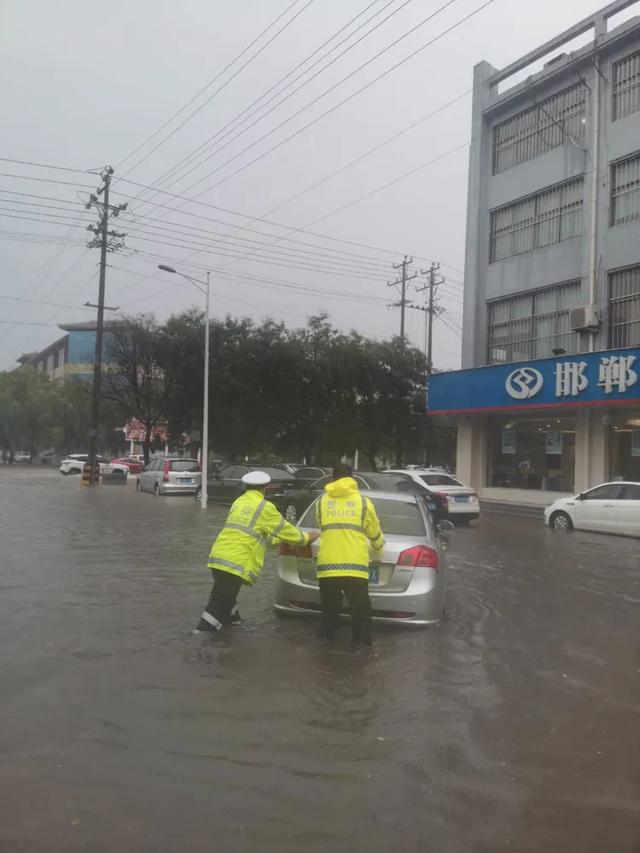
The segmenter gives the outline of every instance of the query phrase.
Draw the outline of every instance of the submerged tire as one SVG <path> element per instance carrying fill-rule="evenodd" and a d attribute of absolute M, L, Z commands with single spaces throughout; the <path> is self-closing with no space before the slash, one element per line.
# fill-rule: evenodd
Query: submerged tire
<path fill-rule="evenodd" d="M 570 531 L 573 529 L 573 524 L 569 515 L 563 511 L 554 512 L 550 519 L 550 526 L 552 529 Z"/>

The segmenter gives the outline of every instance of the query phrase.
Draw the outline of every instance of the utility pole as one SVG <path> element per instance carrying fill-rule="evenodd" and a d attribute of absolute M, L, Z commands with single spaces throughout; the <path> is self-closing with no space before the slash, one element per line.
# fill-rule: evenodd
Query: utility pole
<path fill-rule="evenodd" d="M 411 306 L 411 302 L 406 298 L 407 283 L 411 280 L 417 277 L 418 273 L 416 272 L 410 275 L 407 274 L 408 267 L 413 263 L 413 259 L 409 258 L 405 255 L 403 261 L 398 264 L 393 264 L 393 268 L 401 271 L 400 277 L 392 282 L 388 282 L 389 287 L 401 285 L 401 293 L 400 300 L 388 306 L 393 308 L 400 307 L 401 311 L 400 320 L 400 338 L 405 339 L 405 312 L 407 306 Z"/>
<path fill-rule="evenodd" d="M 109 206 L 109 193 L 113 167 L 107 166 L 102 171 L 100 176 L 103 182 L 96 194 L 92 194 L 86 208 L 96 207 L 100 212 L 100 217 L 97 225 L 86 228 L 96 235 L 88 244 L 89 248 L 100 248 L 100 266 L 93 378 L 89 441 L 90 486 L 97 482 L 96 467 L 95 462 L 96 458 L 101 389 L 105 298 L 105 287 L 107 260 L 107 252 L 113 252 L 122 247 L 123 233 L 110 231 L 108 226 L 110 211 L 116 218 L 128 205 Z M 100 201 L 100 195 L 104 195 L 104 200 Z"/>
<path fill-rule="evenodd" d="M 434 314 L 441 314 L 444 310 L 442 307 L 435 304 L 435 298 L 438 286 L 444 282 L 444 277 L 437 272 L 440 268 L 440 264 L 433 261 L 427 274 L 428 276 L 428 282 L 423 288 L 416 288 L 417 292 L 428 291 L 428 299 L 425 307 L 420 309 L 426 312 L 425 321 L 425 353 L 427 368 L 427 374 L 430 375 L 433 369 L 433 320 Z"/>

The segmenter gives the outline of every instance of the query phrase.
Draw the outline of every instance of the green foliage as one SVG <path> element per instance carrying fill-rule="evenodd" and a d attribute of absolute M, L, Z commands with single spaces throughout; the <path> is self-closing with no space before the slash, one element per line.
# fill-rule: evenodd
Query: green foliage
<path fill-rule="evenodd" d="M 426 369 L 424 355 L 398 338 L 379 342 L 354 333 L 340 333 L 323 314 L 311 318 L 305 328 L 292 330 L 270 319 L 258 324 L 248 319 L 226 319 L 212 323 L 210 366 L 210 448 L 227 459 L 278 456 L 323 464 L 360 449 L 372 468 L 380 457 L 398 464 L 421 457 L 425 447 L 433 444 L 424 404 Z M 203 382 L 204 316 L 193 309 L 159 324 L 150 316 L 133 317 L 111 332 L 104 359 L 101 447 L 112 447 L 119 440 L 114 428 L 133 416 L 147 425 L 147 454 L 154 426 L 167 423 L 173 446 L 181 445 L 185 434 L 201 429 Z M 15 449 L 39 449 L 52 445 L 64 451 L 84 449 L 88 430 L 90 386 L 75 382 L 52 383 L 44 373 L 21 368 L 0 375 L 0 445 Z"/>
<path fill-rule="evenodd" d="M 90 386 L 78 381 L 71 381 L 63 384 L 52 381 L 47 374 L 30 367 L 22 367 L 12 371 L 0 373 L 0 447 L 7 452 L 18 449 L 35 453 L 54 446 L 61 453 L 82 450 L 86 447 L 89 427 Z M 102 447 L 109 446 L 109 431 L 101 437 Z M 113 419 L 106 416 L 105 423 L 110 425 Z"/>

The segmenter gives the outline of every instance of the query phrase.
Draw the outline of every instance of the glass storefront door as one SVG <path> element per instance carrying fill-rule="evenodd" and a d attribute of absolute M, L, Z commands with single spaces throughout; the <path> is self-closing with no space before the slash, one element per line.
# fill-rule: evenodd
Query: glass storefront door
<path fill-rule="evenodd" d="M 573 492 L 575 477 L 575 443 L 576 421 L 575 416 L 547 414 L 543 417 L 515 415 L 491 418 L 489 424 L 488 484 L 493 487 L 528 489 L 557 492 Z"/>
<path fill-rule="evenodd" d="M 612 416 L 610 430 L 610 475 L 612 480 L 623 480 L 640 482 L 640 409 L 625 411 L 618 411 Z"/>

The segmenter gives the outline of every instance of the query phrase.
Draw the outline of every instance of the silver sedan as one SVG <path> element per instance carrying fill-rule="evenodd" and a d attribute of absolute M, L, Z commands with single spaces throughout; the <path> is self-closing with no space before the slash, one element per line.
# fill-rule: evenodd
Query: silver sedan
<path fill-rule="evenodd" d="M 367 495 L 374 503 L 385 538 L 383 552 L 370 567 L 370 593 L 373 619 L 379 622 L 422 626 L 438 622 L 444 612 L 447 581 L 446 543 L 441 534 L 454 529 L 450 521 L 443 521 L 436 527 L 423 499 L 411 494 L 390 492 L 368 491 Z M 274 606 L 277 612 L 293 614 L 318 614 L 320 610 L 320 597 L 316 571 L 316 560 L 320 540 L 303 548 L 283 543 L 279 546 L 278 576 Z M 298 525 L 303 531 L 316 529 L 314 502 L 305 512 Z"/>

